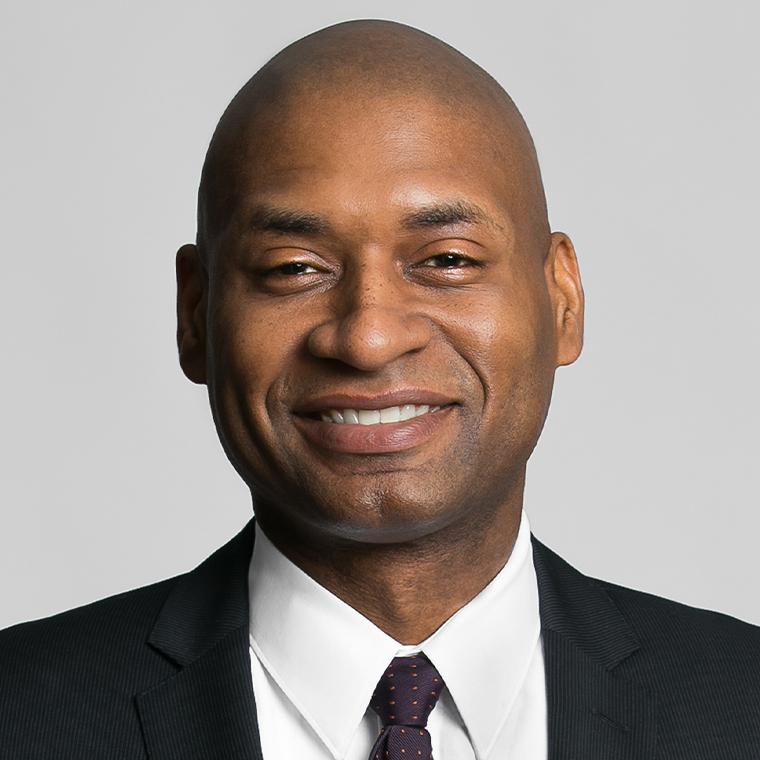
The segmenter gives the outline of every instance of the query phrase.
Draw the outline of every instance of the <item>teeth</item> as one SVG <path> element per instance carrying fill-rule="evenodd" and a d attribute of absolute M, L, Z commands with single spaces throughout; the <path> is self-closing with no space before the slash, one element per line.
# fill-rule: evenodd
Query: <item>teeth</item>
<path fill-rule="evenodd" d="M 380 423 L 380 410 L 357 410 L 359 424 L 364 425 L 372 425 Z"/>
<path fill-rule="evenodd" d="M 417 405 L 408 404 L 401 406 L 395 406 L 377 410 L 334 409 L 321 413 L 322 421 L 340 424 L 355 424 L 368 425 L 385 424 L 408 420 L 428 413 L 438 411 L 441 406 Z"/>
<path fill-rule="evenodd" d="M 383 423 L 391 423 L 400 421 L 401 415 L 401 411 L 399 407 L 391 407 L 386 409 L 380 410 L 379 415 L 379 421 Z"/>
<path fill-rule="evenodd" d="M 415 405 L 405 405 L 400 408 L 400 420 L 407 420 L 413 418 L 415 415 Z"/>

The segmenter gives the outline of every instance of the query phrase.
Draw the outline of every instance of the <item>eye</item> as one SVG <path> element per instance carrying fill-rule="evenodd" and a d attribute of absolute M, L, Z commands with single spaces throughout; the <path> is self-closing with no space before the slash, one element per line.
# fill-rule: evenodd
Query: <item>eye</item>
<path fill-rule="evenodd" d="M 446 252 L 431 257 L 424 262 L 421 266 L 436 268 L 457 269 L 469 266 L 477 266 L 478 262 L 471 258 L 462 254 L 454 252 Z"/>
<path fill-rule="evenodd" d="M 276 296 L 294 294 L 311 290 L 316 287 L 328 286 L 335 278 L 335 273 L 330 265 L 317 261 L 311 262 L 283 256 L 273 257 L 267 262 L 262 261 L 258 267 L 251 267 L 252 281 L 253 285 L 262 293 Z M 299 256 L 303 254 L 290 253 L 289 256 Z M 277 264 L 278 258 L 281 263 Z"/>
<path fill-rule="evenodd" d="M 264 272 L 264 276 L 276 275 L 291 276 L 295 275 L 310 274 L 318 271 L 313 267 L 303 262 L 289 262 L 273 268 Z"/>

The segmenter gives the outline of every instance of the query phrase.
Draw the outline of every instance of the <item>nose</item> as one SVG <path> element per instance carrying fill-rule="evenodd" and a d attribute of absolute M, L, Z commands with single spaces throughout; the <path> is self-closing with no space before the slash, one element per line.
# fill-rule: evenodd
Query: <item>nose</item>
<path fill-rule="evenodd" d="M 335 299 L 333 305 L 334 317 L 316 327 L 309 335 L 308 348 L 313 356 L 338 360 L 361 371 L 379 370 L 406 354 L 421 350 L 430 342 L 433 332 L 430 320 L 416 308 L 414 299 L 410 298 L 399 273 L 367 265 L 352 278 L 348 278 L 334 289 Z"/>

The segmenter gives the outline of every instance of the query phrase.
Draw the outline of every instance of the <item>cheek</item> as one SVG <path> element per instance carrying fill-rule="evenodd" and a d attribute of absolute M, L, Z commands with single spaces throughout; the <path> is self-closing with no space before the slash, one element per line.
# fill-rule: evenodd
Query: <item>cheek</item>
<path fill-rule="evenodd" d="M 550 313 L 539 292 L 511 287 L 509 298 L 505 298 L 503 290 L 479 294 L 478 300 L 462 311 L 456 321 L 450 323 L 454 332 L 450 334 L 462 355 L 478 377 L 483 389 L 483 405 L 479 428 L 480 446 L 490 453 L 497 471 L 512 463 L 525 462 L 540 435 L 548 408 L 553 380 L 552 326 Z"/>
<path fill-rule="evenodd" d="M 287 340 L 293 341 L 292 331 L 287 329 L 287 322 L 241 296 L 237 297 L 234 288 L 227 288 L 224 300 L 216 305 L 210 315 L 209 336 L 210 376 L 209 390 L 217 424 L 235 458 L 244 450 L 243 459 L 255 460 L 278 439 L 273 433 L 272 410 L 276 405 L 288 357 L 294 349 Z"/>
<path fill-rule="evenodd" d="M 254 303 L 247 297 L 242 287 L 233 282 L 225 288 L 224 295 L 211 311 L 209 338 L 213 369 L 217 382 L 232 385 L 241 391 L 245 389 L 259 393 L 279 376 L 284 359 L 289 350 L 286 326 L 287 320 Z"/>
<path fill-rule="evenodd" d="M 461 353 L 479 376 L 487 395 L 505 396 L 507 390 L 522 381 L 537 381 L 550 371 L 552 351 L 551 322 L 539 301 L 515 290 L 508 299 L 502 292 L 481 292 L 470 303 L 458 305 L 456 317 L 448 319 L 450 337 Z"/>
<path fill-rule="evenodd" d="M 242 299 L 236 300 L 228 295 L 225 302 L 218 304 L 211 317 L 209 327 L 210 369 L 209 395 L 215 422 L 223 447 L 233 465 L 247 483 L 266 483 L 272 480 L 272 472 L 282 469 L 283 443 L 281 406 L 277 403 L 282 394 L 284 379 L 288 376 L 287 363 L 294 350 L 293 330 L 288 328 L 288 321 Z"/>

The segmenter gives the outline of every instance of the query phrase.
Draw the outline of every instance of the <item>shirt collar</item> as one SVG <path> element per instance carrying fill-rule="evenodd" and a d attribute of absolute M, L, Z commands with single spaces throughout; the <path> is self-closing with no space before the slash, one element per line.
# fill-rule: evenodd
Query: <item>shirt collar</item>
<path fill-rule="evenodd" d="M 528 518 L 523 512 L 517 537 L 508 562 L 483 590 L 450 618 L 420 646 L 441 674 L 466 727 L 478 758 L 483 759 L 489 756 L 525 680 L 536 647 L 540 639 L 540 623 L 537 579 L 533 563 Z"/>
<path fill-rule="evenodd" d="M 343 601 L 317 583 L 276 549 L 256 523 L 256 535 L 249 573 L 251 645 L 260 662 L 336 758 L 344 757 L 360 724 L 378 680 L 393 657 L 421 649 L 439 670 L 466 726 L 478 758 L 486 758 L 521 688 L 540 633 L 537 584 L 532 560 L 529 525 L 524 511 L 510 559 L 492 581 L 418 647 L 404 647 Z M 319 684 L 331 684 L 329 701 Z"/>

